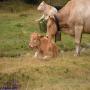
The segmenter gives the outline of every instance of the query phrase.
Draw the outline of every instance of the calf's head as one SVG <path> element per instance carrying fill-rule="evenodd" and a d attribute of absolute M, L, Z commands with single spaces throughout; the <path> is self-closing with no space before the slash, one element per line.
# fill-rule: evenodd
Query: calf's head
<path fill-rule="evenodd" d="M 39 46 L 40 42 L 40 35 L 39 34 L 34 32 L 34 33 L 31 34 L 30 38 L 29 47 L 33 48 L 37 48 L 35 47 Z"/>
<path fill-rule="evenodd" d="M 29 47 L 32 48 L 38 48 L 40 45 L 41 41 L 40 41 L 43 36 L 44 38 L 44 36 L 39 34 L 35 32 L 31 34 L 30 37 Z"/>
<path fill-rule="evenodd" d="M 52 26 L 50 25 L 56 24 L 56 21 L 54 16 L 52 15 L 50 16 L 48 16 L 47 19 L 47 25 Z"/>
<path fill-rule="evenodd" d="M 51 32 L 54 32 L 55 37 L 55 41 L 59 40 L 60 42 L 61 38 L 61 32 L 59 24 L 59 21 L 56 16 L 52 15 L 50 15 L 49 17 L 48 15 L 47 24 L 47 31 L 54 30 Z M 49 31 L 49 33 L 50 33 L 50 32 Z"/>

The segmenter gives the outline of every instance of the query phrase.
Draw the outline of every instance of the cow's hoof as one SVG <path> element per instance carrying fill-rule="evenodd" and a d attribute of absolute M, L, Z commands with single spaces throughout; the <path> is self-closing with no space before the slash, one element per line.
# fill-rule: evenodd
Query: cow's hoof
<path fill-rule="evenodd" d="M 80 56 L 80 54 L 74 54 L 75 57 Z"/>

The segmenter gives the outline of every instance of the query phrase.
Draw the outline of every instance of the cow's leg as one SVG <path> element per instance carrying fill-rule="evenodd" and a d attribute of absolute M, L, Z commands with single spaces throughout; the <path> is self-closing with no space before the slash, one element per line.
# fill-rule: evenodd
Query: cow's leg
<path fill-rule="evenodd" d="M 82 37 L 83 25 L 79 25 L 81 26 L 78 25 L 76 26 L 75 27 L 75 40 L 76 48 L 76 52 L 75 56 L 79 56 L 80 54 L 80 45 Z"/>

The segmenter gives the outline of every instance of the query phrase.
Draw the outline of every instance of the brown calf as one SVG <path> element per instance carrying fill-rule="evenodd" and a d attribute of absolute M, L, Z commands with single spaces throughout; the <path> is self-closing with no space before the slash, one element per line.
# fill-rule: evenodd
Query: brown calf
<path fill-rule="evenodd" d="M 40 55 L 43 59 L 47 59 L 49 57 L 56 57 L 58 54 L 58 49 L 55 43 L 51 41 L 50 41 L 48 37 L 39 35 L 38 33 L 32 33 L 30 39 L 30 41 L 29 46 L 34 49 L 36 49 L 36 51 L 34 57 L 37 58 L 35 57 L 40 57 Z"/>
<path fill-rule="evenodd" d="M 47 24 L 47 34 L 46 34 L 50 40 L 54 40 L 52 39 L 55 38 L 55 43 L 58 39 L 60 42 L 61 39 L 61 35 L 60 31 L 61 33 L 57 19 L 55 18 L 56 17 L 52 15 L 48 17 Z"/>

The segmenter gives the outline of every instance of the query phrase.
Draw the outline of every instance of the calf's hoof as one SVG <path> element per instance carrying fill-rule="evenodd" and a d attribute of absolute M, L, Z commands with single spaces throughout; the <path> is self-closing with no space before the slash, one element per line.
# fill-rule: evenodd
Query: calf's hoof
<path fill-rule="evenodd" d="M 41 59 L 46 60 L 50 58 L 49 56 L 45 56 Z"/>

